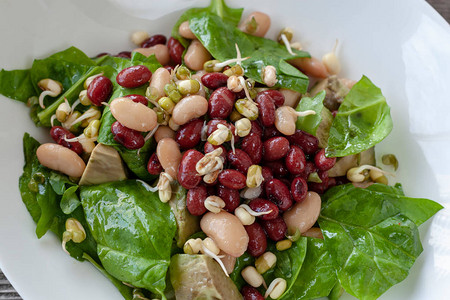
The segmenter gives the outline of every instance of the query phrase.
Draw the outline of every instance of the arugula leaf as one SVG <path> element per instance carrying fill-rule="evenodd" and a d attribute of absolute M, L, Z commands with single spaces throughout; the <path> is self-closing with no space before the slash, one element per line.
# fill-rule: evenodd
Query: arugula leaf
<path fill-rule="evenodd" d="M 246 252 L 245 253 L 236 259 L 236 261 L 233 272 L 229 275 L 230 277 L 236 285 L 239 291 L 246 283 L 241 274 L 242 270 L 246 267 L 252 265 L 254 265 L 255 261 L 255 258 Z"/>
<path fill-rule="evenodd" d="M 97 252 L 106 271 L 117 279 L 162 295 L 166 285 L 165 280 L 170 261 L 170 254 L 172 242 L 176 231 L 176 225 L 173 213 L 168 205 L 161 202 L 156 193 L 151 192 L 145 183 L 139 181 L 130 180 L 103 184 L 94 186 L 82 186 L 80 196 L 90 230 L 98 244 Z"/>
<path fill-rule="evenodd" d="M 309 299 L 313 299 L 328 296 L 330 292 L 336 283 L 337 280 L 335 271 L 330 254 L 325 247 L 324 240 L 312 238 L 303 238 L 302 239 L 306 249 L 306 255 L 303 261 L 297 256 L 294 253 L 290 255 L 293 262 L 299 265 L 297 268 L 302 267 L 297 271 L 298 273 L 297 278 L 285 292 L 280 299 L 290 300 Z M 294 272 L 294 268 L 283 270 L 276 267 L 275 272 L 275 276 L 285 278 L 287 272 Z M 281 253 L 293 251 L 290 248 L 289 250 L 281 252 Z"/>
<path fill-rule="evenodd" d="M 26 103 L 30 97 L 37 95 L 36 91 L 31 80 L 30 70 L 13 70 L 9 71 L 2 69 L 0 72 L 0 94 L 13 99 Z"/>
<path fill-rule="evenodd" d="M 327 157 L 341 157 L 359 153 L 370 148 L 384 139 L 391 132 L 393 125 L 390 113 L 390 109 L 386 102 L 385 98 L 382 94 L 380 89 L 376 86 L 364 75 L 354 86 L 345 97 L 333 121 L 330 131 L 326 153 Z"/>
<path fill-rule="evenodd" d="M 200 41 L 211 54 L 216 59 L 223 61 L 236 57 L 236 50 L 233 43 L 237 44 L 243 57 L 251 57 L 241 63 L 246 76 L 262 84 L 262 69 L 266 66 L 271 65 L 276 68 L 278 81 L 275 86 L 277 88 L 288 88 L 302 93 L 306 92 L 309 82 L 308 77 L 295 68 L 289 65 L 285 60 L 301 57 L 309 57 L 308 53 L 303 51 L 293 50 L 295 54 L 291 55 L 285 47 L 274 41 L 268 39 L 247 35 L 237 28 L 232 24 L 225 22 L 215 15 L 206 13 L 193 15 L 189 20 L 190 28 Z"/>
<path fill-rule="evenodd" d="M 375 299 L 392 286 L 406 278 L 415 260 L 422 251 L 417 225 L 413 222 L 421 223 L 441 208 L 427 201 L 423 205 L 417 200 L 400 195 L 401 189 L 384 188 L 377 184 L 371 189 L 355 188 L 350 184 L 333 187 L 323 197 L 323 206 L 319 219 L 319 223 L 325 239 L 325 244 L 332 257 L 339 281 L 347 292 L 361 299 Z M 425 209 L 425 213 L 418 213 L 418 209 Z"/>
<path fill-rule="evenodd" d="M 303 97 L 300 101 L 295 111 L 301 111 L 312 110 L 316 112 L 316 114 L 298 118 L 296 124 L 297 129 L 304 131 L 313 135 L 316 135 L 317 128 L 318 128 L 322 120 L 322 112 L 324 108 L 323 101 L 325 99 L 326 93 L 324 90 L 312 98 L 308 97 Z"/>
<path fill-rule="evenodd" d="M 78 186 L 73 186 L 69 188 L 64 192 L 64 193 L 60 203 L 61 210 L 66 214 L 71 214 L 77 207 L 81 205 L 81 203 L 78 196 L 76 193 L 77 189 L 78 191 Z"/>
<path fill-rule="evenodd" d="M 243 8 L 231 8 L 227 6 L 223 0 L 211 0 L 211 4 L 207 7 L 201 8 L 191 8 L 187 10 L 183 13 L 175 24 L 172 30 L 171 34 L 175 39 L 179 40 L 184 47 L 188 47 L 189 41 L 179 35 L 178 29 L 181 24 L 182 23 L 189 20 L 194 16 L 203 12 L 208 12 L 216 15 L 226 22 L 231 24 L 237 26 L 241 18 Z"/>

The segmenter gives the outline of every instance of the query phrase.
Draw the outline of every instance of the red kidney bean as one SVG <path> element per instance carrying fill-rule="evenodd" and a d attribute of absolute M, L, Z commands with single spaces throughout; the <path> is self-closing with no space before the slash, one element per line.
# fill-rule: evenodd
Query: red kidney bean
<path fill-rule="evenodd" d="M 182 149 L 190 149 L 196 147 L 201 140 L 201 133 L 203 125 L 203 120 L 199 119 L 195 119 L 183 125 L 180 128 L 176 133 L 175 139 Z"/>
<path fill-rule="evenodd" d="M 218 179 L 220 183 L 221 184 L 226 187 L 232 189 L 238 189 L 236 190 L 243 189 L 246 185 L 246 176 L 241 173 L 241 172 L 235 170 L 229 169 L 227 169 L 222 171 L 219 175 Z"/>
<path fill-rule="evenodd" d="M 305 179 L 301 177 L 298 177 L 294 178 L 291 184 L 291 194 L 294 201 L 299 202 L 303 201 L 306 198 L 308 190 L 308 185 Z"/>
<path fill-rule="evenodd" d="M 217 194 L 216 191 L 216 186 L 214 185 L 209 185 L 205 184 L 206 186 L 208 196 L 213 196 Z"/>
<path fill-rule="evenodd" d="M 267 161 L 275 161 L 285 157 L 288 152 L 290 148 L 289 142 L 286 138 L 282 137 L 273 137 L 263 143 L 263 158 Z"/>
<path fill-rule="evenodd" d="M 188 190 L 186 198 L 186 204 L 187 208 L 192 215 L 199 216 L 204 214 L 207 210 L 204 204 L 205 201 L 208 196 L 207 189 L 204 185 L 199 185 L 196 187 Z"/>
<path fill-rule="evenodd" d="M 246 175 L 249 167 L 253 164 L 251 159 L 249 155 L 247 153 L 240 149 L 235 149 L 235 153 L 231 150 L 228 151 L 227 158 L 233 168 Z"/>
<path fill-rule="evenodd" d="M 224 164 L 226 163 L 227 159 L 227 152 L 226 148 L 222 145 L 213 145 L 208 142 L 205 142 L 204 147 L 204 153 L 206 154 L 213 151 L 218 148 L 222 148 L 223 152 L 222 152 L 221 156 L 224 160 Z"/>
<path fill-rule="evenodd" d="M 169 71 L 170 74 L 174 69 L 174 67 L 170 65 L 165 65 L 164 68 Z"/>
<path fill-rule="evenodd" d="M 250 132 L 250 134 L 255 134 L 261 137 L 263 133 L 263 130 L 261 126 L 258 122 L 257 120 L 253 120 L 255 121 L 251 121 L 252 126 Z"/>
<path fill-rule="evenodd" d="M 185 49 L 183 45 L 177 40 L 172 37 L 170 39 L 169 37 L 168 43 L 167 45 L 169 50 L 169 54 L 173 62 L 177 65 L 182 63 L 182 55 Z"/>
<path fill-rule="evenodd" d="M 167 40 L 165 36 L 160 34 L 156 34 L 143 41 L 141 44 L 141 48 L 149 48 L 153 46 L 158 44 L 162 44 L 165 45 Z"/>
<path fill-rule="evenodd" d="M 307 179 L 311 173 L 317 172 L 317 169 L 314 163 L 310 161 L 306 161 L 305 168 L 305 169 L 302 175 L 303 175 L 303 177 Z"/>
<path fill-rule="evenodd" d="M 266 182 L 274 178 L 271 170 L 269 167 L 263 166 L 262 169 L 262 175 L 264 179 L 263 183 L 264 182 Z"/>
<path fill-rule="evenodd" d="M 256 212 L 267 212 L 271 210 L 272 210 L 272 212 L 268 214 L 257 217 L 263 220 L 271 220 L 277 218 L 279 214 L 279 210 L 277 206 L 272 202 L 268 200 L 260 198 L 257 198 L 253 200 L 248 204 L 250 208 Z"/>
<path fill-rule="evenodd" d="M 291 174 L 296 175 L 302 174 L 305 170 L 306 163 L 306 159 L 305 155 L 303 151 L 300 147 L 293 145 L 292 145 L 286 157 L 285 162 L 287 168 Z"/>
<path fill-rule="evenodd" d="M 237 99 L 242 99 L 246 98 L 245 90 L 243 90 L 239 92 L 235 92 L 236 98 Z M 224 70 L 222 71 L 225 71 L 225 67 Z"/>
<path fill-rule="evenodd" d="M 278 131 L 275 126 L 270 126 L 272 127 L 265 127 L 263 133 L 262 138 L 263 140 L 267 140 L 274 137 L 282 136 L 281 132 Z"/>
<path fill-rule="evenodd" d="M 130 51 L 123 51 L 119 52 L 116 56 L 115 54 L 116 57 L 129 58 L 127 59 L 131 58 L 131 54 L 132 55 Z"/>
<path fill-rule="evenodd" d="M 123 97 L 129 98 L 133 101 L 137 103 L 140 103 L 146 106 L 148 106 L 148 99 L 144 96 L 137 94 L 130 94 Z"/>
<path fill-rule="evenodd" d="M 333 177 L 329 177 L 328 182 L 327 189 L 331 188 L 337 185 L 337 180 Z"/>
<path fill-rule="evenodd" d="M 100 107 L 102 102 L 106 102 L 109 98 L 113 89 L 113 85 L 110 79 L 104 76 L 99 76 L 95 78 L 94 78 L 90 84 L 89 85 L 87 91 L 87 95 L 93 104 Z"/>
<path fill-rule="evenodd" d="M 322 149 L 318 152 L 317 152 L 314 158 L 315 165 L 316 165 L 318 169 L 322 171 L 326 171 L 332 168 L 336 162 L 336 157 L 326 157 L 325 154 L 325 149 Z"/>
<path fill-rule="evenodd" d="M 317 151 L 318 147 L 318 139 L 314 136 L 300 130 L 296 130 L 296 131 L 293 135 L 287 136 L 287 138 L 291 144 L 294 144 L 300 147 L 304 152 L 304 153 L 309 155 L 313 154 Z"/>
<path fill-rule="evenodd" d="M 318 171 L 319 178 L 322 180 L 322 183 L 308 182 L 308 190 L 316 192 L 319 194 L 322 194 L 327 190 L 329 181 L 328 172 L 326 171 Z"/>
<path fill-rule="evenodd" d="M 228 188 L 222 185 L 219 185 L 217 189 L 217 195 L 224 201 L 226 205 L 225 204 L 224 210 L 229 211 L 227 212 L 233 213 L 236 208 L 240 205 L 240 195 L 238 190 Z"/>
<path fill-rule="evenodd" d="M 96 57 L 97 58 L 105 56 L 111 56 L 111 54 L 106 52 L 104 52 L 97 54 Z"/>
<path fill-rule="evenodd" d="M 181 160 L 178 171 L 177 177 L 178 181 L 183 187 L 187 189 L 191 189 L 197 186 L 201 181 L 202 177 L 197 175 L 196 166 L 197 162 L 205 156 L 202 153 L 194 149 L 190 149 L 185 152 Z"/>
<path fill-rule="evenodd" d="M 255 288 L 251 286 L 247 285 L 241 289 L 241 294 L 243 295 L 243 299 L 246 300 L 265 300 L 265 299 L 261 293 Z"/>
<path fill-rule="evenodd" d="M 258 117 L 261 122 L 263 126 L 270 127 L 268 126 L 273 126 L 275 122 L 275 105 L 271 98 L 267 95 L 262 93 L 258 93 L 255 99 L 255 101 L 258 105 L 259 111 L 259 115 Z"/>
<path fill-rule="evenodd" d="M 281 211 L 285 211 L 289 209 L 293 205 L 293 201 L 289 189 L 285 183 L 278 179 L 275 178 L 265 183 L 264 185 L 266 194 L 269 200 L 275 203 Z"/>
<path fill-rule="evenodd" d="M 207 124 L 207 136 L 208 136 L 217 129 L 217 125 L 220 124 L 227 126 L 230 129 L 234 136 L 235 142 L 236 144 L 239 140 L 239 136 L 235 135 L 235 126 L 232 124 L 228 124 L 227 121 L 219 119 L 212 119 L 214 120 L 210 120 Z"/>
<path fill-rule="evenodd" d="M 278 241 L 282 240 L 286 237 L 287 227 L 287 226 L 284 220 L 280 215 L 278 218 L 272 220 L 262 221 L 261 222 L 265 232 L 266 232 L 268 237 L 272 240 L 274 241 Z"/>
<path fill-rule="evenodd" d="M 160 163 L 158 158 L 156 152 L 151 155 L 147 165 L 147 169 L 150 174 L 155 175 L 159 175 L 162 171 L 163 173 L 163 168 Z"/>
<path fill-rule="evenodd" d="M 290 173 L 289 172 L 284 163 L 282 160 L 278 160 L 280 161 L 266 162 L 264 162 L 264 166 L 268 168 L 272 171 L 273 176 L 276 178 L 282 178 L 288 175 Z"/>
<path fill-rule="evenodd" d="M 218 89 L 218 88 L 227 86 L 227 84 L 228 76 L 223 73 L 217 72 L 213 72 L 215 73 L 207 73 L 201 77 L 202 84 L 208 88 L 213 90 Z"/>
<path fill-rule="evenodd" d="M 135 88 L 145 84 L 151 79 L 152 73 L 146 66 L 142 65 L 137 65 L 126 68 L 119 72 L 116 78 L 117 83 L 121 86 L 127 88 Z"/>
<path fill-rule="evenodd" d="M 111 125 L 111 131 L 114 136 L 114 140 L 121 144 L 128 149 L 132 150 L 141 148 L 145 143 L 144 138 L 141 133 L 135 130 L 126 127 L 121 124 L 117 121 Z"/>
<path fill-rule="evenodd" d="M 252 163 L 257 165 L 261 162 L 263 154 L 263 144 L 259 135 L 252 133 L 243 138 L 241 145 L 241 149 L 248 154 L 248 155 L 252 161 Z"/>
<path fill-rule="evenodd" d="M 54 141 L 60 145 L 65 147 L 73 151 L 79 155 L 83 154 L 83 149 L 81 144 L 77 141 L 73 142 L 69 142 L 64 139 L 70 139 L 75 138 L 75 135 L 73 134 L 68 130 L 60 126 L 53 126 L 50 131 L 50 134 Z"/>
<path fill-rule="evenodd" d="M 267 240 L 266 235 L 262 227 L 259 223 L 255 222 L 253 224 L 245 226 L 244 227 L 249 237 L 249 241 L 247 251 L 251 256 L 257 257 L 261 255 L 266 251 L 267 247 Z"/>
<path fill-rule="evenodd" d="M 209 99 L 208 112 L 209 116 L 212 118 L 226 119 L 230 115 L 233 110 L 235 99 L 234 93 L 230 91 L 227 87 L 222 87 L 215 90 L 211 95 Z"/>
<path fill-rule="evenodd" d="M 262 96 L 262 95 L 266 96 L 271 100 L 272 100 L 275 106 L 278 107 L 283 106 L 284 104 L 285 98 L 284 96 L 280 91 L 276 90 L 267 90 L 257 93 Z"/>

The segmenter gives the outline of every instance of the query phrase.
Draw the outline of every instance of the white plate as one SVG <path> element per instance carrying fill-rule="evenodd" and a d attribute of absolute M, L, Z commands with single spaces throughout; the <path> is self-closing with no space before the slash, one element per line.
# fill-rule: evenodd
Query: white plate
<path fill-rule="evenodd" d="M 378 154 L 395 153 L 400 161 L 398 177 L 408 195 L 434 199 L 447 206 L 450 200 L 450 162 L 448 152 L 450 145 L 450 83 L 450 26 L 423 0 L 384 0 L 362 1 L 358 0 L 272 1 L 236 1 L 228 1 L 232 7 L 246 6 L 245 15 L 256 8 L 272 15 L 272 29 L 267 36 L 272 37 L 284 26 L 295 28 L 295 37 L 314 55 L 320 57 L 332 48 L 337 37 L 340 43 L 338 54 L 343 64 L 344 75 L 357 80 L 364 74 L 382 89 L 391 107 L 395 126 L 393 132 L 377 149 Z M 92 55 L 105 51 L 113 53 L 133 48 L 128 38 L 131 32 L 144 29 L 152 33 L 168 33 L 183 9 L 189 6 L 207 6 L 207 1 L 81 0 L 1 0 L 0 5 L 0 69 L 30 68 L 33 58 L 40 58 L 73 45 Z M 48 134 L 34 126 L 28 117 L 28 109 L 21 103 L 0 98 L 0 167 L 0 266 L 25 300 L 123 299 L 115 287 L 89 264 L 75 261 L 63 252 L 55 236 L 48 234 L 39 241 L 34 234 L 35 225 L 21 201 L 18 188 L 18 180 L 23 164 L 22 137 L 25 130 L 42 141 L 48 138 Z M 412 269 L 411 274 L 406 280 L 383 295 L 382 299 L 447 299 L 450 294 L 450 226 L 449 211 L 443 210 L 421 229 L 424 251 Z"/>

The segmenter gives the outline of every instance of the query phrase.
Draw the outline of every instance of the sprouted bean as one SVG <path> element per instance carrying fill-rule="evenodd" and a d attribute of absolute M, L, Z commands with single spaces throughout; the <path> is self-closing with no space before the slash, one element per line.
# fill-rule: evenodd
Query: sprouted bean
<path fill-rule="evenodd" d="M 41 90 L 43 90 L 40 95 L 39 98 L 39 104 L 42 109 L 45 109 L 44 100 L 45 96 L 49 96 L 54 97 L 58 96 L 62 91 L 63 88 L 61 83 L 57 81 L 47 78 L 43 79 L 38 82 L 38 85 Z"/>
<path fill-rule="evenodd" d="M 63 233 L 62 242 L 62 247 L 65 252 L 70 255 L 70 254 L 66 249 L 66 244 L 71 240 L 75 243 L 79 243 L 83 242 L 86 238 L 86 233 L 82 225 L 79 221 L 74 218 L 68 218 L 65 223 L 65 232 Z"/>

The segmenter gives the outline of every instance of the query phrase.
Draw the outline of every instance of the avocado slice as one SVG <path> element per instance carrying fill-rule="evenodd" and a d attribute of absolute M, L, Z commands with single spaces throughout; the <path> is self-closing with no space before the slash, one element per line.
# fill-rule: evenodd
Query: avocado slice
<path fill-rule="evenodd" d="M 169 202 L 169 204 L 175 216 L 176 221 L 177 225 L 177 233 L 175 237 L 178 247 L 182 248 L 184 244 L 190 236 L 199 231 L 200 231 L 200 219 L 198 216 L 194 216 L 190 214 L 186 206 L 186 194 L 187 192 L 181 185 L 177 184 L 172 186 L 172 196 Z"/>
<path fill-rule="evenodd" d="M 233 281 L 226 275 L 217 262 L 210 257 L 205 255 L 199 255 L 177 254 L 172 257 L 170 267 L 170 277 L 172 285 L 175 290 L 176 300 L 205 300 L 209 299 L 228 300 L 239 300 L 243 298 Z"/>
<path fill-rule="evenodd" d="M 336 75 L 334 75 L 320 81 L 315 85 L 313 87 L 310 91 L 311 96 L 314 96 L 320 92 L 320 91 L 325 90 L 326 92 L 326 96 L 324 100 L 324 106 L 331 111 L 339 110 L 338 109 L 344 98 L 350 90 Z"/>
<path fill-rule="evenodd" d="M 83 174 L 80 180 L 79 185 L 89 185 L 105 183 L 107 182 L 123 180 L 127 178 L 123 164 L 119 154 L 113 147 L 109 146 L 99 143 L 94 149 L 91 154 L 90 158 Z"/>

